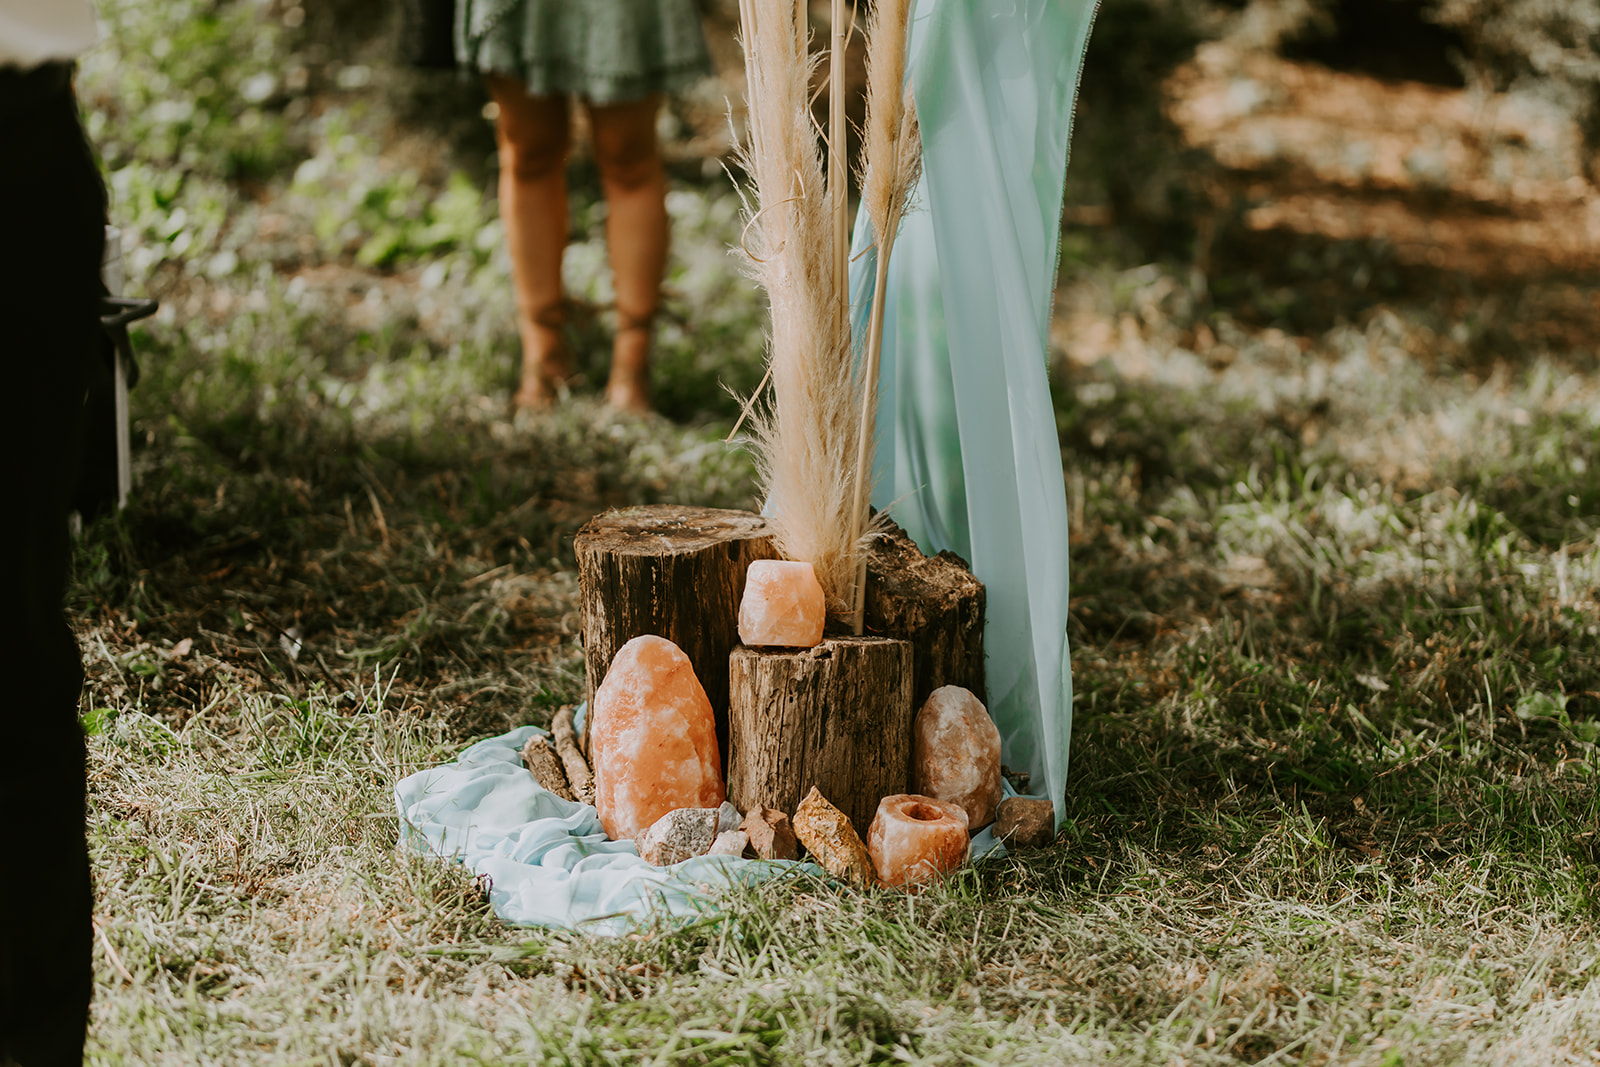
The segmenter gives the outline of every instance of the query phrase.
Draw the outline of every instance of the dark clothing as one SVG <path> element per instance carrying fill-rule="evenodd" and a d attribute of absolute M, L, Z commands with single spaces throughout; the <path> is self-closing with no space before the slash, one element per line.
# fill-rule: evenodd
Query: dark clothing
<path fill-rule="evenodd" d="M 29 72 L 0 67 L 0 313 L 0 537 L 0 781 L 0 810 L 11 813 L 0 868 L 0 1062 L 36 1067 L 81 1063 L 92 987 L 92 897 L 85 834 L 85 746 L 77 711 L 83 668 L 62 608 L 70 556 L 65 517 L 77 468 L 85 381 L 101 342 L 98 308 L 107 201 L 99 173 L 83 134 L 66 64 L 47 64 Z"/>

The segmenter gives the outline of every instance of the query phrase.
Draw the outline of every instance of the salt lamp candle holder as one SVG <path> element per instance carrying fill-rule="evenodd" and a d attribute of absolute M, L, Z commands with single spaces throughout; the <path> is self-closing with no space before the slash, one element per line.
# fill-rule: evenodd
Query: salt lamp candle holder
<path fill-rule="evenodd" d="M 966 812 L 958 805 L 919 795 L 892 795 L 881 800 L 867 836 L 867 846 L 878 876 L 884 885 L 894 887 L 927 883 L 959 867 L 967 858 L 970 842 Z"/>

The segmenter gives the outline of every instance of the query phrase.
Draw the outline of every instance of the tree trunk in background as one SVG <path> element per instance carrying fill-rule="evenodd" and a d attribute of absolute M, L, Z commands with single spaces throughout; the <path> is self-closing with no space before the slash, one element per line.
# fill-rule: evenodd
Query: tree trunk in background
<path fill-rule="evenodd" d="M 716 715 L 719 749 L 725 770 L 728 765 L 728 663 L 730 651 L 738 644 L 737 615 L 748 566 L 753 560 L 777 558 L 763 518 L 750 512 L 672 505 L 629 508 L 596 516 L 575 537 L 586 670 L 586 697 L 592 709 L 594 694 L 618 649 L 634 637 L 650 633 L 673 641 L 688 656 Z M 593 715 L 586 715 L 582 749 L 588 752 L 588 727 Z"/>
<path fill-rule="evenodd" d="M 912 648 L 907 641 L 884 638 L 842 636 L 826 639 L 813 649 L 783 650 L 734 649 L 729 661 L 730 748 L 727 761 L 729 799 L 743 812 L 762 805 L 792 814 L 812 785 L 849 817 L 864 839 L 882 797 L 907 792 L 912 718 Z"/>

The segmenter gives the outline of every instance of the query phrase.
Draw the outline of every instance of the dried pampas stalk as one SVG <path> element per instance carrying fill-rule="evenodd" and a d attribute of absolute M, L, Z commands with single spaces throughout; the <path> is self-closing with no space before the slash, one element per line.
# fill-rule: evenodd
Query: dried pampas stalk
<path fill-rule="evenodd" d="M 856 465 L 854 527 L 862 538 L 867 537 L 868 506 L 887 273 L 891 252 L 905 208 L 921 172 L 920 140 L 913 97 L 904 84 L 907 24 L 911 0 L 879 0 L 869 23 L 867 47 L 867 103 L 864 152 L 866 163 L 861 179 L 862 198 L 876 245 L 876 270 L 865 355 L 860 370 L 861 394 Z M 863 632 L 867 557 L 862 553 L 852 585 L 852 626 L 857 634 Z"/>
<path fill-rule="evenodd" d="M 846 0 L 831 0 L 831 41 L 829 53 L 829 97 L 828 148 L 829 178 L 828 191 L 833 212 L 833 260 L 834 282 L 838 296 L 835 312 L 841 320 L 848 320 L 848 250 L 849 244 L 847 142 L 845 97 L 846 93 L 845 64 L 847 41 Z"/>
<path fill-rule="evenodd" d="M 833 196 L 846 190 L 828 188 L 808 106 L 813 61 L 795 43 L 804 36 L 793 7 L 764 0 L 740 0 L 750 132 L 738 158 L 756 186 L 745 245 L 753 275 L 768 293 L 771 318 L 769 360 L 775 399 L 770 411 L 753 420 L 754 451 L 777 547 L 787 558 L 811 562 L 834 613 L 848 613 L 862 546 L 856 518 L 852 444 L 859 434 L 859 409 L 849 383 L 854 379 L 848 317 L 839 310 L 846 291 L 834 264 Z"/>

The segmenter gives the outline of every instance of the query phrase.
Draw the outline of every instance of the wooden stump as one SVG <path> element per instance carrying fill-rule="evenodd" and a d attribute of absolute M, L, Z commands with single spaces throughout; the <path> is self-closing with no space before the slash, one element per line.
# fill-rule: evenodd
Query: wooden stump
<path fill-rule="evenodd" d="M 912 648 L 905 640 L 847 636 L 827 639 L 813 649 L 777 651 L 735 647 L 729 659 L 730 736 L 728 798 L 742 811 L 764 806 L 791 813 L 813 785 L 848 817 L 864 838 L 883 796 L 907 792 L 912 716 Z"/>
<path fill-rule="evenodd" d="M 725 770 L 728 765 L 728 656 L 738 643 L 737 614 L 748 566 L 753 560 L 777 558 L 763 518 L 750 512 L 663 504 L 615 511 L 594 517 L 575 537 L 580 590 L 581 624 L 586 664 L 586 696 L 592 709 L 594 695 L 617 650 L 634 637 L 651 633 L 671 640 L 688 656 L 716 715 L 719 748 Z M 583 748 L 586 753 L 592 713 L 585 718 Z"/>
<path fill-rule="evenodd" d="M 919 709 L 933 690 L 945 685 L 962 685 L 987 705 L 983 642 L 985 590 L 960 557 L 949 551 L 927 558 L 898 526 L 890 523 L 886 535 L 873 540 L 869 556 L 866 604 L 866 628 L 869 633 L 886 635 L 910 642 L 913 650 L 912 708 Z"/>

